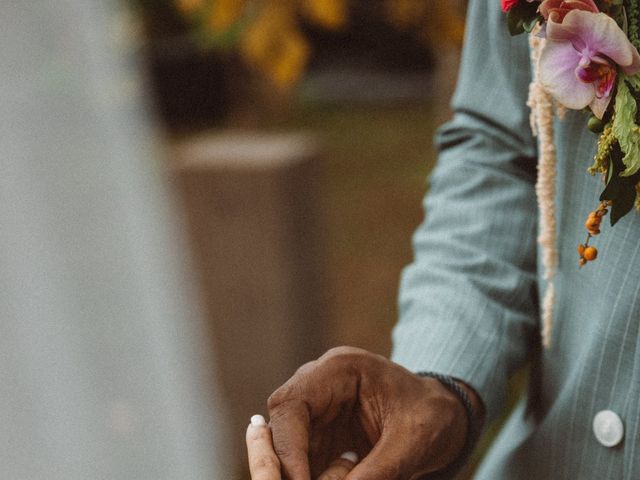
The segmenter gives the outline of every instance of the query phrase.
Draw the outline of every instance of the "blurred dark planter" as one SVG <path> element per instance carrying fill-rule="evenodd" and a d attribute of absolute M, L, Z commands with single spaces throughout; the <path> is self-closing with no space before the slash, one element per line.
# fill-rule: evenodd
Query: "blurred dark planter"
<path fill-rule="evenodd" d="M 153 40 L 148 49 L 149 69 L 157 110 L 168 129 L 177 130 L 209 126 L 223 123 L 231 107 L 229 84 L 230 78 L 235 70 L 234 61 L 213 51 L 203 51 L 187 36 L 178 36 L 170 38 Z"/>

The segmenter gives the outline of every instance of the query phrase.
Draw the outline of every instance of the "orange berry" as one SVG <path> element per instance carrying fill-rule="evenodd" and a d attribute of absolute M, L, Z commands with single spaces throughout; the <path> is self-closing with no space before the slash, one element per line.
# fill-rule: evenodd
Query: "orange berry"
<path fill-rule="evenodd" d="M 597 230 L 600 225 L 601 221 L 600 217 L 594 216 L 592 218 L 591 214 L 585 223 L 585 226 L 587 230 Z"/>
<path fill-rule="evenodd" d="M 588 261 L 592 261 L 596 259 L 598 253 L 596 248 L 592 246 L 590 246 L 585 248 L 584 254 L 584 258 Z"/>
<path fill-rule="evenodd" d="M 586 249 L 585 245 L 581 244 L 579 244 L 577 248 L 577 251 L 580 257 L 583 257 L 584 255 L 585 247 Z"/>

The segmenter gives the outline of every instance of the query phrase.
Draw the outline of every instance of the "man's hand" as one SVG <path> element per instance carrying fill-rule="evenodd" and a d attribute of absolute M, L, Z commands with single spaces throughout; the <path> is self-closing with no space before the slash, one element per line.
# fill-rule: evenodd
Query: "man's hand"
<path fill-rule="evenodd" d="M 453 461 L 464 445 L 468 427 L 466 413 L 458 398 L 436 379 L 419 377 L 382 356 L 352 347 L 339 347 L 329 351 L 317 360 L 304 365 L 281 387 L 272 394 L 268 402 L 274 447 L 280 461 L 285 478 L 292 480 L 311 480 L 342 452 L 353 449 L 363 460 L 347 475 L 346 480 L 384 480 L 407 479 L 441 469 Z M 481 407 L 479 400 L 469 387 L 465 387 L 478 411 Z"/>

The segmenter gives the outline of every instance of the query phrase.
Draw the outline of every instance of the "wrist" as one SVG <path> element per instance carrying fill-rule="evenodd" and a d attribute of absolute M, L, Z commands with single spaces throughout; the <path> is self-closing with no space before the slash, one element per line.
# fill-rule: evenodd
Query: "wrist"
<path fill-rule="evenodd" d="M 457 456 L 446 464 L 446 466 L 428 477 L 429 479 L 452 478 L 466 462 L 472 452 L 480 433 L 484 419 L 484 406 L 480 397 L 475 390 L 462 381 L 452 377 L 433 372 L 416 372 L 417 375 L 426 379 L 432 379 L 437 380 L 442 387 L 447 390 L 450 396 L 455 398 L 460 408 L 460 415 L 464 416 L 465 421 L 466 431 L 464 442 L 459 446 Z"/>
<path fill-rule="evenodd" d="M 454 381 L 460 386 L 467 395 L 471 404 L 472 409 L 474 414 L 474 427 L 476 432 L 480 433 L 484 424 L 485 414 L 485 409 L 484 404 L 479 394 L 471 387 L 466 383 L 454 377 Z"/>

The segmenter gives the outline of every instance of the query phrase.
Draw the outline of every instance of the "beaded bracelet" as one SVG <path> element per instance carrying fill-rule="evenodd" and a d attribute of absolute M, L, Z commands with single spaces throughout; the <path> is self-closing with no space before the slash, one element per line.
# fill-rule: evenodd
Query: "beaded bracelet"
<path fill-rule="evenodd" d="M 456 459 L 450 464 L 443 469 L 432 473 L 422 478 L 431 480 L 446 479 L 452 479 L 464 465 L 467 461 L 475 446 L 479 433 L 475 415 L 470 399 L 464 390 L 453 377 L 433 372 L 416 372 L 417 376 L 434 378 L 458 397 L 464 408 L 467 416 L 468 424 L 467 433 L 464 446 Z"/>

